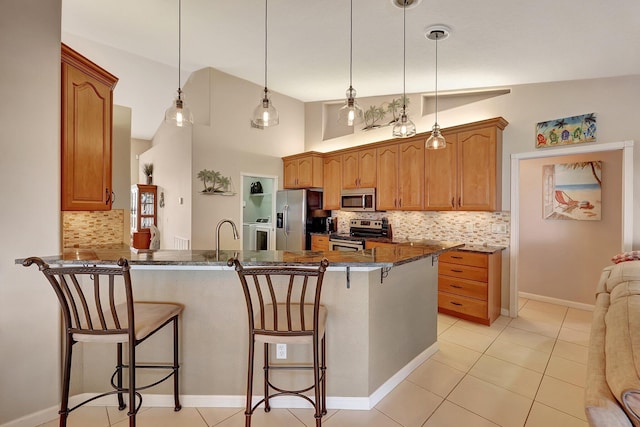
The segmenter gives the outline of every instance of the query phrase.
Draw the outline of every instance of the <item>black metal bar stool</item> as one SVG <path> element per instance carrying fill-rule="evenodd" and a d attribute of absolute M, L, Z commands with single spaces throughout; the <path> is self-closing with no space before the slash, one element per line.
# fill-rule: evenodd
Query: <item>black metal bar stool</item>
<path fill-rule="evenodd" d="M 325 328 L 327 317 L 326 307 L 320 304 L 321 291 L 324 273 L 329 263 L 326 259 L 322 260 L 317 268 L 275 267 L 243 267 L 237 259 L 230 259 L 227 265 L 235 267 L 242 285 L 247 304 L 249 327 L 249 344 L 245 427 L 250 427 L 252 414 L 259 405 L 264 403 L 266 412 L 270 411 L 270 399 L 277 396 L 286 395 L 298 396 L 308 401 L 314 407 L 316 426 L 321 427 L 322 416 L 326 414 L 326 359 Z M 269 345 L 274 343 L 291 344 L 311 344 L 313 348 L 313 366 L 305 365 L 272 365 L 269 360 Z M 313 384 L 302 389 L 286 390 L 273 384 L 268 372 L 277 369 L 295 369 L 312 370 Z M 254 357 L 256 341 L 264 344 L 264 398 L 252 406 Z M 313 399 L 304 393 L 311 390 L 315 393 Z"/>
<path fill-rule="evenodd" d="M 130 427 L 136 426 L 136 415 L 142 403 L 142 397 L 139 391 L 152 387 L 172 377 L 174 381 L 174 399 L 175 411 L 180 411 L 178 371 L 178 318 L 184 307 L 176 303 L 150 302 L 134 302 L 128 260 L 121 258 L 116 265 L 103 267 L 75 266 L 51 267 L 40 258 L 32 257 L 24 260 L 23 265 L 27 267 L 35 263 L 51 284 L 57 296 L 61 306 L 64 323 L 65 345 L 62 396 L 59 427 L 65 427 L 70 412 L 91 401 L 107 395 L 117 394 L 120 411 L 126 407 L 123 395 L 128 393 L 129 409 L 128 414 Z M 69 408 L 69 394 L 72 353 L 73 345 L 78 342 L 117 343 L 117 366 L 110 380 L 114 390 L 100 394 Z M 169 324 L 173 325 L 173 363 L 169 365 L 136 365 L 136 347 L 156 332 Z M 140 368 L 170 370 L 168 374 L 151 384 L 136 386 L 135 370 Z M 123 343 L 128 343 L 128 363 L 123 362 Z M 128 369 L 128 386 L 123 386 L 123 369 Z M 140 401 L 136 406 L 136 395 Z"/>

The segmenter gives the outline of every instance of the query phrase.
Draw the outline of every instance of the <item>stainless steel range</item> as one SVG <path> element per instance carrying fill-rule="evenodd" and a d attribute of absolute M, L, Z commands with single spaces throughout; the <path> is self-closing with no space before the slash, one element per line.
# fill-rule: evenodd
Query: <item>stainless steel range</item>
<path fill-rule="evenodd" d="M 354 251 L 364 250 L 365 246 L 365 242 L 367 238 L 374 238 L 391 237 L 389 232 L 390 228 L 386 219 L 380 220 L 352 219 L 350 222 L 349 234 L 331 234 L 329 240 L 329 250 Z"/>

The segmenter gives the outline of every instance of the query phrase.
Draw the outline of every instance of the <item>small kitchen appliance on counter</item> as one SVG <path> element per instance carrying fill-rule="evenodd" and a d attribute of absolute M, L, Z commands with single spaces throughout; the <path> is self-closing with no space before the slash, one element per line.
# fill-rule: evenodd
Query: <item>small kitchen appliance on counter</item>
<path fill-rule="evenodd" d="M 386 238 L 391 241 L 392 237 L 391 228 L 386 218 L 379 220 L 357 219 L 351 219 L 349 234 L 330 234 L 329 241 L 329 250 L 355 251 L 364 250 L 366 239 L 374 239 L 378 240 Z"/>

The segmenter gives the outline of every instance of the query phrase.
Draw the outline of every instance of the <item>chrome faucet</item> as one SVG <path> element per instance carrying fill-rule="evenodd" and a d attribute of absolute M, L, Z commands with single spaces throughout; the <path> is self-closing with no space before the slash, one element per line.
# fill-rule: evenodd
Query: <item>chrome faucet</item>
<path fill-rule="evenodd" d="M 217 224 L 216 229 L 216 255 L 220 254 L 219 253 L 220 243 L 220 231 L 221 227 L 224 223 L 228 223 L 232 226 L 234 240 L 238 240 L 239 236 L 236 225 L 235 224 L 232 220 L 228 219 L 223 219 Z"/>

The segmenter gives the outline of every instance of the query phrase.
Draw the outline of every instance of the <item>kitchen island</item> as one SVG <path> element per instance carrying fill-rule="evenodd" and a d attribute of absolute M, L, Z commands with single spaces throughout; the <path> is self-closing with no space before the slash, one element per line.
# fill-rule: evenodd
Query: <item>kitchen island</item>
<path fill-rule="evenodd" d="M 323 257 L 331 262 L 324 278 L 322 301 L 328 308 L 327 337 L 327 406 L 336 409 L 370 409 L 421 363 L 437 350 L 437 256 L 443 252 L 460 248 L 462 244 L 446 242 L 424 242 L 420 245 L 383 248 L 353 252 L 331 251 L 250 251 L 168 250 L 131 252 L 128 247 L 111 247 L 66 249 L 61 256 L 43 257 L 50 264 L 105 264 L 124 257 L 130 260 L 136 300 L 175 301 L 185 305 L 180 329 L 181 353 L 181 392 L 184 406 L 244 406 L 248 339 L 245 301 L 236 272 L 225 263 L 235 256 L 245 265 L 285 265 L 316 266 Z M 105 390 L 115 362 L 115 351 L 107 345 L 85 344 L 75 362 L 74 394 L 95 393 Z M 161 361 L 170 359 L 169 334 L 162 333 L 140 346 L 139 361 Z M 163 384 L 144 395 L 144 406 L 172 406 L 170 385 Z M 308 360 L 311 351 L 304 346 L 289 346 L 286 361 Z M 285 371 L 287 386 L 308 382 L 307 374 Z M 303 400 L 284 397 L 273 401 L 273 406 L 306 407 Z M 256 385 L 261 381 L 261 360 L 256 361 Z M 40 274 L 34 268 L 32 274 Z M 260 351 L 255 358 L 261 359 Z"/>

